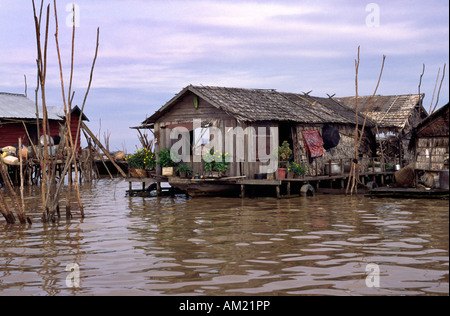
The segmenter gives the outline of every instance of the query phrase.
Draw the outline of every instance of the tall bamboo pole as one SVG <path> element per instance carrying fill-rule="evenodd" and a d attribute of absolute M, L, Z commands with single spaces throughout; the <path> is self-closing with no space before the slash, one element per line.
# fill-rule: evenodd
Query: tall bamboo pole
<path fill-rule="evenodd" d="M 357 185 L 360 183 L 359 176 L 358 155 L 359 149 L 361 145 L 367 120 L 368 115 L 371 109 L 371 103 L 377 92 L 380 84 L 384 68 L 386 56 L 384 54 L 383 57 L 382 64 L 380 74 L 377 83 L 376 87 L 373 94 L 369 99 L 366 108 L 364 120 L 362 125 L 362 129 L 358 139 L 359 128 L 358 115 L 359 117 L 358 104 L 358 76 L 360 60 L 360 49 L 358 46 L 358 52 L 357 59 L 355 62 L 355 71 L 356 69 L 355 84 L 356 97 L 355 106 L 356 117 L 355 138 L 355 146 L 354 159 L 352 162 L 352 164 L 346 191 L 347 195 L 351 182 L 351 195 L 354 191 L 357 195 Z"/>

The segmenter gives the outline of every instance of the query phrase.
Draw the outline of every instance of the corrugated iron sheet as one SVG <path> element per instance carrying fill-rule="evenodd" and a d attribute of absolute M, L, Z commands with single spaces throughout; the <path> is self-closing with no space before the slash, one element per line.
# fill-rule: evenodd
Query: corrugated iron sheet
<path fill-rule="evenodd" d="M 21 119 L 25 120 L 36 119 L 36 107 L 34 102 L 23 95 L 19 94 L 0 93 L 0 119 Z M 61 120 L 61 116 L 60 109 L 59 107 L 48 107 L 48 118 L 51 120 Z M 42 118 L 42 109 L 40 109 L 39 114 L 40 118 Z"/>

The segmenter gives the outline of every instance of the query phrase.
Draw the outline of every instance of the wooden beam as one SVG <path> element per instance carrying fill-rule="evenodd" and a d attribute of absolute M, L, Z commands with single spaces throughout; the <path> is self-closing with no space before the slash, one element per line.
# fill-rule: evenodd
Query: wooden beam
<path fill-rule="evenodd" d="M 125 178 L 127 178 L 127 174 L 121 169 L 119 165 L 116 164 L 112 156 L 111 155 L 96 137 L 85 124 L 84 122 L 81 122 L 81 126 L 83 129 L 93 140 L 105 154 L 111 162 L 117 169 L 121 175 Z"/>

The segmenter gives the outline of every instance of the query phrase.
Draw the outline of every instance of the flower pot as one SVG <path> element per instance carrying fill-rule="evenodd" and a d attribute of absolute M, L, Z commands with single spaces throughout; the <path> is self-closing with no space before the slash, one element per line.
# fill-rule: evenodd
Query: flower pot
<path fill-rule="evenodd" d="M 286 178 L 286 174 L 287 168 L 278 168 L 278 179 L 284 179 Z"/>
<path fill-rule="evenodd" d="M 304 175 L 300 175 L 294 174 L 294 179 L 303 179 L 304 177 Z"/>
<path fill-rule="evenodd" d="M 185 171 L 181 171 L 180 170 L 179 175 L 181 178 L 186 178 L 187 176 L 187 172 Z"/>
<path fill-rule="evenodd" d="M 162 170 L 162 176 L 169 176 L 167 177 L 173 176 L 174 172 L 174 167 L 163 167 Z"/>
<path fill-rule="evenodd" d="M 147 176 L 147 170 L 143 169 L 137 169 L 131 168 L 129 169 L 130 175 L 131 177 L 136 178 L 146 178 Z"/>
<path fill-rule="evenodd" d="M 337 175 L 341 174 L 342 173 L 342 169 L 340 164 L 338 163 L 331 163 L 331 167 L 330 164 L 327 164 L 326 167 L 326 174 L 330 176 Z"/>

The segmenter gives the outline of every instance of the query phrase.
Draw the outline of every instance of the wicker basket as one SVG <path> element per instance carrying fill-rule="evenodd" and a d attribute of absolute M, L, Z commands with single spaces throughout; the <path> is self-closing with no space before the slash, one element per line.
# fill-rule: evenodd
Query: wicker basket
<path fill-rule="evenodd" d="M 415 185 L 415 174 L 414 165 L 410 164 L 395 173 L 395 177 L 396 185 L 400 187 L 411 187 Z"/>
<path fill-rule="evenodd" d="M 146 178 L 147 176 L 147 170 L 143 169 L 134 169 L 130 168 L 129 170 L 130 174 L 131 177 L 136 178 Z"/>

